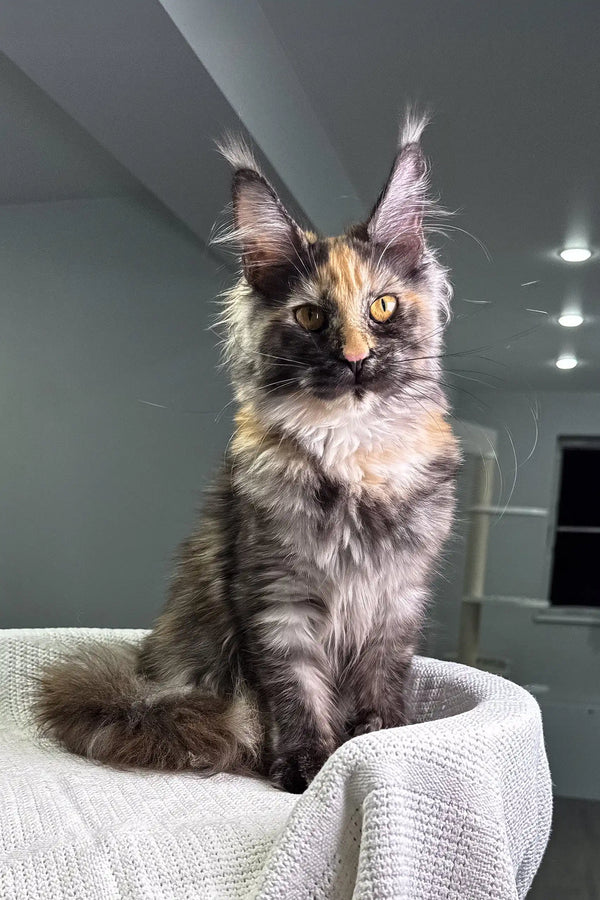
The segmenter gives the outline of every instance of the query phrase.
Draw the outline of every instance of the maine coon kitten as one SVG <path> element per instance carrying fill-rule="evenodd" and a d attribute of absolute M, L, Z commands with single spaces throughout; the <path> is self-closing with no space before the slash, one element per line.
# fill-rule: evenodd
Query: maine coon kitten
<path fill-rule="evenodd" d="M 424 121 L 408 120 L 390 177 L 367 222 L 339 237 L 321 238 L 298 227 L 245 149 L 225 149 L 234 168 L 233 199 L 235 233 L 241 249 L 242 278 L 225 298 L 226 354 L 239 407 L 232 443 L 197 530 L 182 548 L 168 604 L 139 651 L 98 648 L 54 665 L 43 677 L 36 710 L 40 724 L 73 752 L 112 764 L 203 771 L 261 771 L 286 790 L 302 791 L 337 746 L 355 734 L 404 724 L 403 687 L 423 617 L 432 565 L 450 528 L 458 450 L 445 418 L 446 402 L 439 382 L 441 342 L 450 296 L 446 273 L 425 241 L 426 167 L 419 142 Z"/>

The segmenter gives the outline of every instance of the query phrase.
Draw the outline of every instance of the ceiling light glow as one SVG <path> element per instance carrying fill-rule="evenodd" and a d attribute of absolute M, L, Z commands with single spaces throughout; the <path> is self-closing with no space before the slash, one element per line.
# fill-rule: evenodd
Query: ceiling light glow
<path fill-rule="evenodd" d="M 592 254 L 588 248 L 566 248 L 560 251 L 560 256 L 564 261 L 571 262 L 582 262 L 588 260 Z"/>
<path fill-rule="evenodd" d="M 566 327 L 576 327 L 580 326 L 583 322 L 583 318 L 580 314 L 574 313 L 565 313 L 558 318 L 558 322 L 561 326 Z"/>
<path fill-rule="evenodd" d="M 560 369 L 566 370 L 575 368 L 578 363 L 577 359 L 574 356 L 566 355 L 559 357 L 556 361 L 556 366 Z"/>

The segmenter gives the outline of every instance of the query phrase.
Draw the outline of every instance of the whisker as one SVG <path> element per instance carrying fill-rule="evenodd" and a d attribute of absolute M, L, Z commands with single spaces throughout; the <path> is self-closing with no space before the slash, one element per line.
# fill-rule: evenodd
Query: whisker
<path fill-rule="evenodd" d="M 497 347 L 499 343 L 506 341 L 515 341 L 535 331 L 541 327 L 541 323 L 497 340 L 486 345 L 461 351 L 447 353 L 447 352 L 408 358 L 404 358 L 402 362 L 407 362 L 432 359 L 446 359 L 463 357 Z"/>
<path fill-rule="evenodd" d="M 480 247 L 489 263 L 493 261 L 491 254 L 485 244 L 476 236 L 467 230 L 458 226 L 449 224 L 445 224 L 441 225 L 430 225 L 426 226 L 427 233 L 436 233 L 445 235 L 447 231 L 453 231 L 462 233 L 469 237 Z"/>

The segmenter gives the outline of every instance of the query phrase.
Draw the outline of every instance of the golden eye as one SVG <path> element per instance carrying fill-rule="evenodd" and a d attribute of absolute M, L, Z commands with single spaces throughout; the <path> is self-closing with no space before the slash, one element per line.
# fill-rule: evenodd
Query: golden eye
<path fill-rule="evenodd" d="M 386 294 L 379 297 L 371 304 L 370 309 L 371 318 L 380 323 L 387 322 L 394 313 L 398 305 L 396 297 L 390 294 Z"/>
<path fill-rule="evenodd" d="M 306 304 L 295 309 L 295 317 L 297 321 L 305 330 L 313 332 L 322 330 L 325 326 L 327 321 L 325 313 L 320 307 L 313 304 Z"/>

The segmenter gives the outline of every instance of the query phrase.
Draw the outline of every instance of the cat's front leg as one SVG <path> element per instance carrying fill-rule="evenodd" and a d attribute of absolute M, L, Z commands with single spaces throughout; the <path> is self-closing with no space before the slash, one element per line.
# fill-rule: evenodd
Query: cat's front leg
<path fill-rule="evenodd" d="M 313 610 L 305 609 L 306 601 L 272 603 L 253 617 L 251 628 L 258 691 L 270 723 L 269 777 L 274 784 L 290 792 L 301 794 L 342 740 L 342 726 L 335 702 L 330 666 L 325 653 L 315 637 Z"/>
<path fill-rule="evenodd" d="M 292 793 L 301 793 L 313 779 L 328 758 L 341 742 L 341 728 L 333 701 L 332 689 L 325 662 L 316 655 L 308 658 L 303 651 L 302 659 L 272 659 L 267 668 L 270 672 L 269 684 L 265 692 L 271 715 L 271 762 L 268 774 L 272 782 Z"/>
<path fill-rule="evenodd" d="M 342 692 L 350 696 L 354 714 L 346 726 L 349 736 L 356 736 L 385 728 L 397 727 L 407 723 L 405 697 L 406 676 L 414 651 L 414 633 L 398 623 L 386 623 L 373 631 L 345 673 Z"/>

